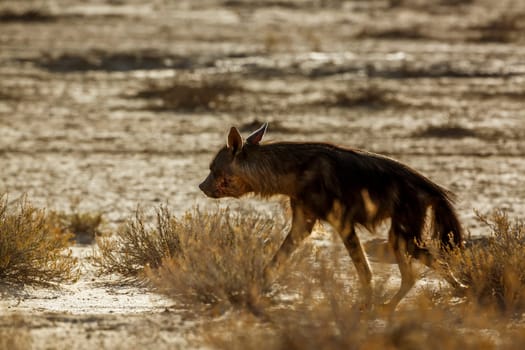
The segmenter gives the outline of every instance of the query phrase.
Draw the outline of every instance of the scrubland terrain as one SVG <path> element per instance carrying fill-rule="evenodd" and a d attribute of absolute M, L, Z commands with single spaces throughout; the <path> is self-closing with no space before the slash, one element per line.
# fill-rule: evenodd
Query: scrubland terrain
<path fill-rule="evenodd" d="M 403 161 L 456 193 L 458 211 L 465 228 L 475 237 L 499 233 L 498 239 L 513 237 L 512 248 L 520 247 L 523 229 L 519 221 L 525 210 L 525 5 L 522 1 L 456 0 L 341 1 L 337 0 L 223 0 L 176 1 L 92 0 L 26 1 L 4 0 L 0 2 L 0 193 L 8 206 L 16 207 L 18 198 L 25 195 L 32 205 L 50 212 L 101 215 L 103 221 L 94 223 L 105 237 L 114 237 L 141 207 L 143 213 L 138 222 L 155 225 L 155 210 L 165 205 L 176 218 L 198 205 L 203 211 L 222 215 L 224 206 L 246 217 L 274 218 L 275 224 L 260 230 L 279 240 L 287 229 L 282 199 L 207 200 L 197 185 L 207 174 L 209 161 L 225 141 L 230 126 L 235 125 L 246 135 L 265 121 L 269 122 L 268 140 L 325 141 L 381 153 Z M 447 338 L 449 348 L 521 348 L 525 340 L 521 315 L 520 273 L 491 276 L 497 284 L 512 274 L 520 282 L 502 290 L 503 316 L 467 307 L 461 296 L 445 297 L 435 273 L 427 273 L 393 319 L 360 313 L 355 300 L 357 282 L 353 268 L 328 226 L 319 226 L 292 263 L 300 277 L 285 283 L 294 289 L 269 302 L 251 290 L 247 299 L 227 298 L 234 308 L 218 305 L 202 309 L 191 307 L 203 301 L 173 298 L 174 286 L 191 285 L 192 274 L 177 276 L 177 260 L 157 272 L 146 272 L 158 289 L 135 279 L 123 281 L 113 261 L 102 274 L 93 261 L 106 244 L 74 244 L 70 255 L 78 260 L 74 278 L 51 286 L 8 284 L 1 289 L 0 316 L 0 347 L 46 349 L 81 348 L 303 348 L 310 342 L 314 348 L 420 348 L 421 344 L 440 349 Z M 372 259 L 379 290 L 391 296 L 398 282 L 396 266 Z M 167 220 L 156 226 L 198 233 L 212 227 L 223 233 L 223 223 L 170 227 Z M 229 290 L 249 279 L 249 272 L 236 283 L 217 283 L 217 289 Z M 345 275 L 344 281 L 323 279 L 334 269 Z M 242 237 L 250 237 L 253 222 L 242 222 Z M 205 252 L 209 247 L 191 241 L 185 248 Z M 360 233 L 373 249 L 373 238 L 385 238 L 381 229 L 377 236 Z M 233 269 L 246 262 L 242 256 L 224 263 Z M 492 219 L 493 227 L 476 218 L 475 210 Z M 263 259 L 263 247 L 256 245 L 252 254 Z M 206 275 L 207 281 L 219 282 L 219 273 Z M 514 261 L 510 253 L 492 261 Z M 249 265 L 256 272 L 262 263 L 258 260 Z M 326 328 L 334 323 L 338 327 L 334 335 Z M 188 222 L 205 220 L 196 213 Z M 501 247 L 491 253 L 513 252 Z M 322 294 L 328 304 L 316 304 Z M 472 262 L 473 270 L 488 272 Z M 217 261 L 210 258 L 206 272 Z M 312 280 L 303 277 L 312 271 Z"/>

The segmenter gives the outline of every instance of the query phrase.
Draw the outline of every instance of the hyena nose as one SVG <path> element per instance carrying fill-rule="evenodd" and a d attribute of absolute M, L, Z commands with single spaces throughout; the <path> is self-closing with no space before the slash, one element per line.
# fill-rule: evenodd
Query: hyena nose
<path fill-rule="evenodd" d="M 214 197 L 213 193 L 210 191 L 209 186 L 208 188 L 205 182 L 207 181 L 205 181 L 199 184 L 199 188 L 206 196 L 210 197 Z"/>

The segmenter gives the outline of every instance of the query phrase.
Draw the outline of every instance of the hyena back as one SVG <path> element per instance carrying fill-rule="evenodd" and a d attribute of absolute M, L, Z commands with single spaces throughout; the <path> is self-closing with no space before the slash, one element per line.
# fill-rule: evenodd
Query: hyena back
<path fill-rule="evenodd" d="M 415 283 L 410 257 L 417 258 L 430 267 L 435 267 L 437 262 L 427 249 L 420 244 L 428 208 L 433 209 L 432 222 L 433 238 L 439 241 L 444 249 L 462 246 L 462 229 L 452 204 L 451 193 L 404 164 L 383 156 L 359 150 L 343 148 L 327 143 L 297 143 L 285 142 L 260 144 L 268 124 L 264 124 L 261 128 L 254 132 L 244 141 L 236 128 L 232 127 L 229 133 L 227 145 L 220 150 L 210 165 L 210 175 L 198 186 L 206 195 L 213 198 L 228 197 L 239 197 L 249 192 L 265 196 L 280 194 L 289 196 L 292 213 L 292 225 L 289 233 L 265 271 L 267 278 L 271 279 L 275 271 L 287 258 L 304 238 L 308 236 L 317 220 L 328 221 L 340 235 L 357 270 L 367 305 L 372 295 L 371 271 L 354 226 L 359 224 L 373 231 L 375 225 L 390 217 L 389 241 L 400 269 L 402 281 L 400 289 L 386 306 L 392 311 Z M 451 283 L 458 284 L 452 275 L 446 279 Z"/>

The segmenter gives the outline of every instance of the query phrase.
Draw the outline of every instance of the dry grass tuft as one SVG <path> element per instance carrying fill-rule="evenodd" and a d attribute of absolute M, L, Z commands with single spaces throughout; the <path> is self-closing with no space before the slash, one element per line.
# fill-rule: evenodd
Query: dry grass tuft
<path fill-rule="evenodd" d="M 62 230 L 62 232 L 72 234 L 74 239 L 77 244 L 93 244 L 98 236 L 102 236 L 101 226 L 104 220 L 102 214 L 98 212 L 83 212 L 78 209 L 78 201 L 72 203 L 68 213 L 51 211 L 48 216 L 50 220 L 53 221 L 56 226 Z"/>
<path fill-rule="evenodd" d="M 480 137 L 475 131 L 460 125 L 453 123 L 447 123 L 442 125 L 430 125 L 423 129 L 418 131 L 413 134 L 414 137 L 423 138 L 435 138 L 458 139 L 472 137 Z"/>
<path fill-rule="evenodd" d="M 231 102 L 228 97 L 242 90 L 234 81 L 226 79 L 218 79 L 209 81 L 173 81 L 170 85 L 166 86 L 151 85 L 140 91 L 132 97 L 148 100 L 147 109 L 158 111 L 167 111 L 171 110 L 180 111 L 185 111 L 222 110 L 229 108 Z"/>
<path fill-rule="evenodd" d="M 71 235 L 66 233 L 57 225 L 52 216 L 46 215 L 45 211 L 33 208 L 24 197 L 11 206 L 8 205 L 7 198 L 3 197 L 0 201 L 0 282 L 5 283 L 43 285 L 74 280 L 79 276 L 76 268 L 77 260 L 72 255 L 72 251 L 67 249 L 70 245 Z"/>
<path fill-rule="evenodd" d="M 440 0 L 439 3 L 440 5 L 451 6 L 459 6 L 470 5 L 476 2 L 478 0 Z"/>
<path fill-rule="evenodd" d="M 117 274 L 125 280 L 143 279 L 143 269 L 147 266 L 158 268 L 164 259 L 180 251 L 179 223 L 165 207 L 160 207 L 157 212 L 155 226 L 150 226 L 145 223 L 143 212 L 137 210 L 135 216 L 129 220 L 117 230 L 115 237 L 102 237 L 96 240 L 100 252 L 94 256 L 94 263 L 101 273 L 112 274 Z"/>
<path fill-rule="evenodd" d="M 464 251 L 456 252 L 449 263 L 453 273 L 465 284 L 469 287 L 467 294 L 467 300 L 480 307 L 487 309 L 493 309 L 510 315 L 515 314 L 520 314 L 525 311 L 525 259 L 523 258 L 525 250 L 525 223 L 520 220 L 511 221 L 504 211 L 496 211 L 487 216 L 478 214 L 478 218 L 490 228 L 489 238 L 467 247 Z"/>
<path fill-rule="evenodd" d="M 471 26 L 469 29 L 477 31 L 479 34 L 472 39 L 473 41 L 482 42 L 497 42 L 504 43 L 513 41 L 523 36 L 522 33 L 525 21 L 525 13 L 519 11 L 509 12 L 506 11 L 495 14 L 497 15 L 483 24 Z"/>
<path fill-rule="evenodd" d="M 415 24 L 406 26 L 400 27 L 379 28 L 375 27 L 365 27 L 355 34 L 355 38 L 360 39 L 369 39 L 367 38 L 390 40 L 415 40 L 428 39 L 432 37 L 424 32 L 424 28 L 422 26 Z"/>
<path fill-rule="evenodd" d="M 347 108 L 358 107 L 378 108 L 388 106 L 397 106 L 402 105 L 402 102 L 395 98 L 395 96 L 390 92 L 373 84 L 355 88 L 348 91 L 339 91 L 320 102 L 320 104 L 333 107 Z"/>
<path fill-rule="evenodd" d="M 266 304 L 259 310 L 264 322 L 256 322 L 245 314 L 239 313 L 230 318 L 204 325 L 202 331 L 206 345 L 216 349 L 379 349 L 493 349 L 495 342 L 490 337 L 479 335 L 479 329 L 472 325 L 474 331 L 465 330 L 466 326 L 451 309 L 451 304 L 438 304 L 424 293 L 417 296 L 389 317 L 373 311 L 363 311 L 357 301 L 356 292 L 357 281 L 344 275 L 348 267 L 333 251 L 326 252 L 331 247 L 323 247 L 324 254 L 317 254 L 315 261 L 298 265 L 295 273 L 301 275 L 301 282 L 292 286 L 298 296 L 285 306 L 283 301 L 277 304 Z M 482 327 L 493 326 L 490 320 L 486 320 Z M 379 286 L 378 294 L 388 294 Z"/>
<path fill-rule="evenodd" d="M 403 8 L 424 9 L 430 9 L 441 6 L 451 6 L 449 7 L 458 6 L 465 6 L 470 5 L 476 2 L 477 0 L 424 0 L 388 0 L 387 4 L 389 8 L 395 8 L 399 7 Z"/>
<path fill-rule="evenodd" d="M 229 305 L 240 306 L 254 305 L 262 295 L 265 284 L 262 272 L 272 254 L 277 250 L 277 243 L 280 242 L 283 226 L 272 219 L 252 214 L 233 214 L 226 208 L 210 214 L 196 210 L 187 213 L 181 218 L 174 218 L 166 207 L 161 207 L 157 212 L 157 221 L 154 227 L 147 225 L 140 211 L 116 232 L 115 237 L 105 237 L 97 240 L 100 253 L 94 257 L 94 262 L 101 273 L 118 274 L 125 280 L 149 279 L 158 290 L 188 305 L 199 307 L 211 305 L 220 307 Z"/>
<path fill-rule="evenodd" d="M 21 58 L 20 62 L 30 62 L 41 68 L 45 69 L 51 72 L 61 73 L 93 71 L 124 72 L 134 70 L 168 69 L 168 68 L 179 69 L 190 69 L 196 66 L 200 66 L 207 63 L 192 59 L 192 57 L 175 55 L 171 53 L 153 49 L 119 50 L 90 49 L 81 51 L 61 52 L 52 51 L 46 52 L 42 52 L 41 56 L 33 58 Z"/>
<path fill-rule="evenodd" d="M 509 328 L 507 318 L 494 318 L 493 308 L 514 314 L 523 309 L 525 275 L 522 261 L 524 225 L 520 222 L 511 223 L 501 211 L 481 220 L 491 227 L 492 237 L 484 244 L 470 245 L 464 252 L 452 253 L 449 263 L 454 275 L 471 288 L 466 298 L 479 306 L 475 308 L 448 293 L 449 289 L 429 289 L 405 300 L 393 315 L 386 316 L 379 308 L 363 309 L 357 296 L 358 282 L 348 257 L 342 258 L 343 248 L 336 244 L 315 246 L 308 240 L 291 260 L 271 294 L 266 293 L 267 286 L 262 274 L 267 261 L 276 250 L 284 229 L 283 220 L 244 213 L 233 213 L 226 209 L 210 213 L 195 210 L 179 218 L 172 217 L 167 209 L 161 208 L 157 213 L 157 226 L 148 228 L 139 214 L 120 230 L 116 239 L 99 241 L 114 244 L 101 247 L 110 271 L 115 272 L 120 267 L 135 266 L 134 276 L 144 274 L 158 290 L 181 302 L 187 307 L 198 309 L 207 308 L 224 317 L 212 319 L 199 330 L 207 346 L 219 349 L 378 349 L 420 349 L 492 349 L 500 345 L 504 348 L 520 348 L 525 341 L 522 330 Z M 374 305 L 380 305 L 390 292 L 376 280 Z"/>
<path fill-rule="evenodd" d="M 213 213 L 204 213 L 197 210 L 186 214 L 181 220 L 175 220 L 175 231 L 179 244 L 177 252 L 164 259 L 160 267 L 150 266 L 146 274 L 160 291 L 188 305 L 197 306 L 213 306 L 215 311 L 223 311 L 231 306 L 248 308 L 251 312 L 256 313 L 266 285 L 263 276 L 263 270 L 269 260 L 278 247 L 284 227 L 280 222 L 260 215 L 232 213 L 226 208 Z"/>
<path fill-rule="evenodd" d="M 283 292 L 273 296 L 272 303 L 259 304 L 259 317 L 264 323 L 245 322 L 241 323 L 234 321 L 242 318 L 250 320 L 244 313 L 232 320 L 226 320 L 227 328 L 204 329 L 204 339 L 210 347 L 221 349 L 342 349 L 355 348 L 367 334 L 367 324 L 370 314 L 360 311 L 360 305 L 357 301 L 357 294 L 348 283 L 348 275 L 340 270 L 348 270 L 348 266 L 342 266 L 332 246 L 327 246 L 308 258 L 304 256 L 289 269 L 288 274 L 279 279 Z"/>
<path fill-rule="evenodd" d="M 4 23 L 17 22 L 24 22 L 28 23 L 41 22 L 52 22 L 56 20 L 56 16 L 55 16 L 48 11 L 43 9 L 30 8 L 22 10 L 18 10 L 6 8 L 0 10 L 0 22 Z"/>

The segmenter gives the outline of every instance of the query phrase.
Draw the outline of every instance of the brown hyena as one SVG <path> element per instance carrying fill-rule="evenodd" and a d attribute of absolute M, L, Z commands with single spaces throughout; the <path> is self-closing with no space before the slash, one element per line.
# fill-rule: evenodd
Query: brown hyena
<path fill-rule="evenodd" d="M 415 283 L 415 277 L 411 267 L 411 257 L 417 258 L 428 266 L 435 267 L 437 263 L 427 248 L 422 245 L 422 233 L 429 208 L 433 210 L 431 230 L 433 236 L 444 250 L 462 246 L 462 228 L 452 204 L 451 193 L 411 168 L 399 162 L 383 156 L 360 150 L 345 148 L 325 143 L 301 143 L 283 142 L 264 144 L 260 143 L 267 129 L 266 123 L 244 141 L 236 128 L 232 127 L 229 133 L 227 145 L 220 150 L 211 163 L 209 176 L 198 186 L 206 195 L 213 198 L 228 197 L 239 197 L 249 192 L 265 196 L 280 194 L 289 196 L 292 213 L 292 223 L 290 231 L 265 271 L 265 276 L 271 280 L 276 269 L 292 252 L 303 239 L 308 236 L 317 220 L 324 220 L 331 224 L 341 237 L 356 268 L 367 304 L 371 301 L 372 289 L 371 284 L 372 274 L 355 228 L 359 224 L 371 230 L 382 221 L 390 217 L 391 223 L 388 238 L 400 269 L 402 281 L 400 289 L 386 306 L 388 310 L 393 310 Z M 452 276 L 448 276 L 449 282 L 459 285 Z"/>

